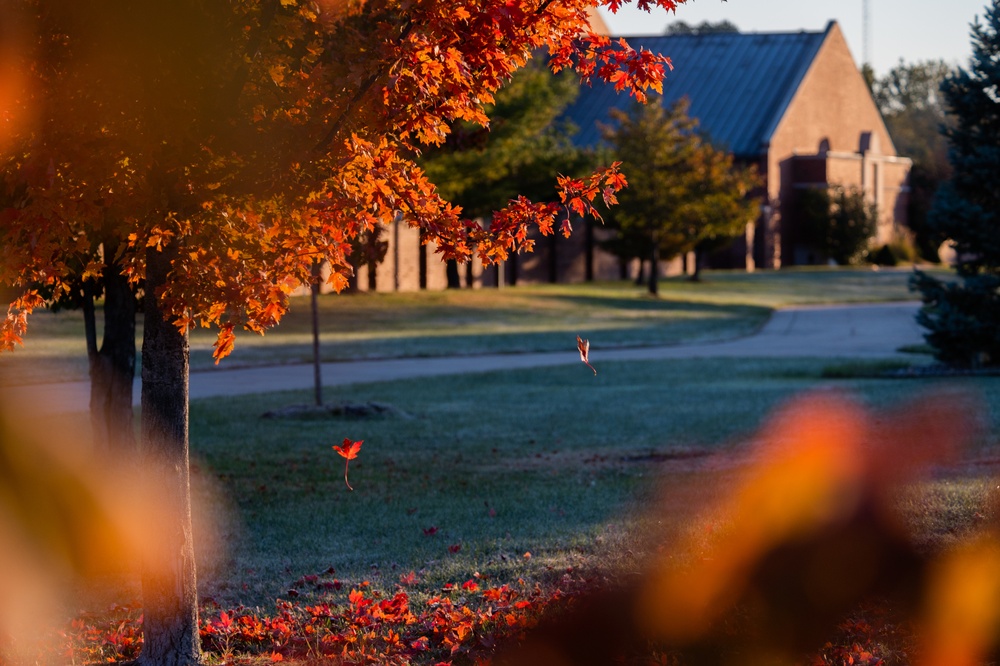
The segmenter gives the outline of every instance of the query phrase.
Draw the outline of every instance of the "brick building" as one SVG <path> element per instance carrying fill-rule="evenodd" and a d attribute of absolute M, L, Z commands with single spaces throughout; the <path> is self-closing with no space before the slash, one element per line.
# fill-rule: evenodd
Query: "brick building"
<path fill-rule="evenodd" d="M 631 46 L 669 55 L 674 66 L 664 83 L 663 103 L 670 104 L 686 96 L 690 101 L 690 111 L 714 142 L 731 150 L 739 161 L 756 164 L 766 183 L 758 220 L 721 260 L 730 267 L 769 268 L 808 263 L 813 259 L 796 238 L 794 196 L 797 189 L 838 185 L 859 188 L 879 208 L 879 242 L 887 242 L 905 223 L 909 159 L 899 156 L 836 21 L 821 31 L 654 36 L 627 38 Z M 618 260 L 601 250 L 595 241 L 607 233 L 597 225 L 579 225 L 572 238 L 551 237 L 540 239 L 533 254 L 521 255 L 501 268 L 484 269 L 476 263 L 460 272 L 462 286 L 493 286 L 499 282 L 573 282 L 588 279 L 615 279 L 622 275 Z M 420 248 L 416 231 L 398 223 L 384 234 L 390 244 L 386 260 L 377 268 L 377 290 L 437 289 L 446 287 L 445 268 L 430 247 Z M 585 87 L 567 115 L 580 129 L 574 140 L 583 147 L 600 145 L 599 123 L 608 123 L 611 108 L 629 109 L 633 98 L 615 93 L 612 86 Z M 683 271 L 682 261 L 665 264 L 667 273 Z M 368 283 L 366 269 L 362 269 L 358 282 L 363 290 Z"/>
<path fill-rule="evenodd" d="M 878 240 L 886 243 L 897 229 L 906 225 L 907 181 L 911 160 L 897 156 L 891 139 L 837 23 L 831 21 L 823 32 L 751 33 L 725 33 L 627 38 L 631 46 L 669 55 L 674 65 L 664 84 L 663 104 L 671 104 L 686 96 L 690 101 L 690 113 L 715 143 L 732 151 L 740 162 L 756 164 L 766 183 L 766 197 L 761 199 L 761 218 L 748 229 L 745 242 L 736 242 L 730 265 L 773 268 L 810 262 L 811 257 L 796 237 L 794 195 L 797 188 L 841 186 L 859 188 L 879 208 Z M 589 147 L 601 143 L 599 123 L 608 123 L 610 108 L 628 109 L 634 101 L 616 94 L 610 85 L 585 88 L 568 114 L 581 130 L 574 140 Z"/>

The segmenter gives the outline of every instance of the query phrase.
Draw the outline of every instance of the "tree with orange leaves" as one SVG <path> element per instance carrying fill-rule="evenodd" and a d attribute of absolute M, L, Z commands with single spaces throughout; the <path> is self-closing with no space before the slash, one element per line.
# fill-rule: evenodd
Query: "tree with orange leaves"
<path fill-rule="evenodd" d="M 177 523 L 164 529 L 175 535 L 160 568 L 143 565 L 144 643 L 140 664 L 191 664 L 200 662 L 189 496 L 187 415 L 188 331 L 193 325 L 217 327 L 216 360 L 231 353 L 237 328 L 262 333 L 282 318 L 291 290 L 308 283 L 316 260 L 331 265 L 330 284 L 338 292 L 348 284 L 350 241 L 401 214 L 447 259 L 496 261 L 530 246 L 529 226 L 551 234 L 558 223 L 568 233 L 568 213 L 593 214 L 597 196 L 609 202 L 626 182 L 614 164 L 583 179 L 561 178 L 554 184 L 561 204 L 533 202 L 520 196 L 495 213 L 485 229 L 442 198 L 414 160 L 423 147 L 442 143 L 455 120 L 487 124 L 483 108 L 506 81 L 540 49 L 548 50 L 552 70 L 573 69 L 586 81 L 597 77 L 643 100 L 647 89 L 659 90 L 669 60 L 590 32 L 586 9 L 601 3 L 616 12 L 621 0 L 369 0 L 235 0 L 225 3 L 191 0 L 136 3 L 123 0 L 8 0 L 3 7 L 15 40 L 12 94 L 0 98 L 0 167 L 8 205 L 0 214 L 0 281 L 21 290 L 0 326 L 0 348 L 11 349 L 22 340 L 31 311 L 74 289 L 80 279 L 123 277 L 143 303 L 141 434 L 149 488 L 174 515 Z M 682 0 L 636 0 L 639 8 L 674 10 Z"/>

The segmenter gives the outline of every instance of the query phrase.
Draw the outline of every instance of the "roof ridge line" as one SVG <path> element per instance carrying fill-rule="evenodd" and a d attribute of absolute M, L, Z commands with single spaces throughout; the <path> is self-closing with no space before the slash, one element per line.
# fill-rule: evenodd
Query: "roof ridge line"
<path fill-rule="evenodd" d="M 612 40 L 623 38 L 627 40 L 632 39 L 659 38 L 695 38 L 729 36 L 757 36 L 780 35 L 800 35 L 804 34 L 815 35 L 824 34 L 829 31 L 834 20 L 830 20 L 823 29 L 815 30 L 809 30 L 805 29 L 793 30 L 749 31 L 727 32 L 714 32 L 699 34 L 667 34 L 661 33 L 627 34 L 612 33 L 607 36 Z"/>

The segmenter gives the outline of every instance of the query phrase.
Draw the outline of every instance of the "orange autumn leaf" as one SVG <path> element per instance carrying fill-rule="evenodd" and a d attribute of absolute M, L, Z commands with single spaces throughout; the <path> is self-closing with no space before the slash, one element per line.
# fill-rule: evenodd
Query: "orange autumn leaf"
<path fill-rule="evenodd" d="M 356 441 L 352 442 L 349 438 L 345 438 L 341 447 L 334 445 L 332 448 L 340 455 L 345 458 L 345 482 L 349 490 L 353 490 L 348 480 L 348 468 L 350 459 L 356 459 L 364 440 Z"/>

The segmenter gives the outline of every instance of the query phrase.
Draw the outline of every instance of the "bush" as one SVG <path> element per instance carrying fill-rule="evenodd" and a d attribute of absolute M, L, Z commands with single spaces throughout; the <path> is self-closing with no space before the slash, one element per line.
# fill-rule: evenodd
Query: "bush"
<path fill-rule="evenodd" d="M 878 250 L 873 253 L 869 253 L 870 262 L 879 266 L 895 266 L 899 263 L 889 244 L 883 244 Z"/>
<path fill-rule="evenodd" d="M 796 205 L 801 231 L 801 241 L 826 258 L 842 265 L 862 263 L 868 256 L 868 246 L 877 229 L 877 212 L 873 204 L 866 201 L 861 191 L 835 186 L 828 189 L 808 189 L 798 192 Z"/>
<path fill-rule="evenodd" d="M 918 258 L 918 251 L 911 235 L 904 233 L 899 233 L 888 243 L 884 244 L 876 251 L 869 254 L 870 261 L 875 264 L 883 266 L 895 266 L 901 264 L 914 264 Z"/>

